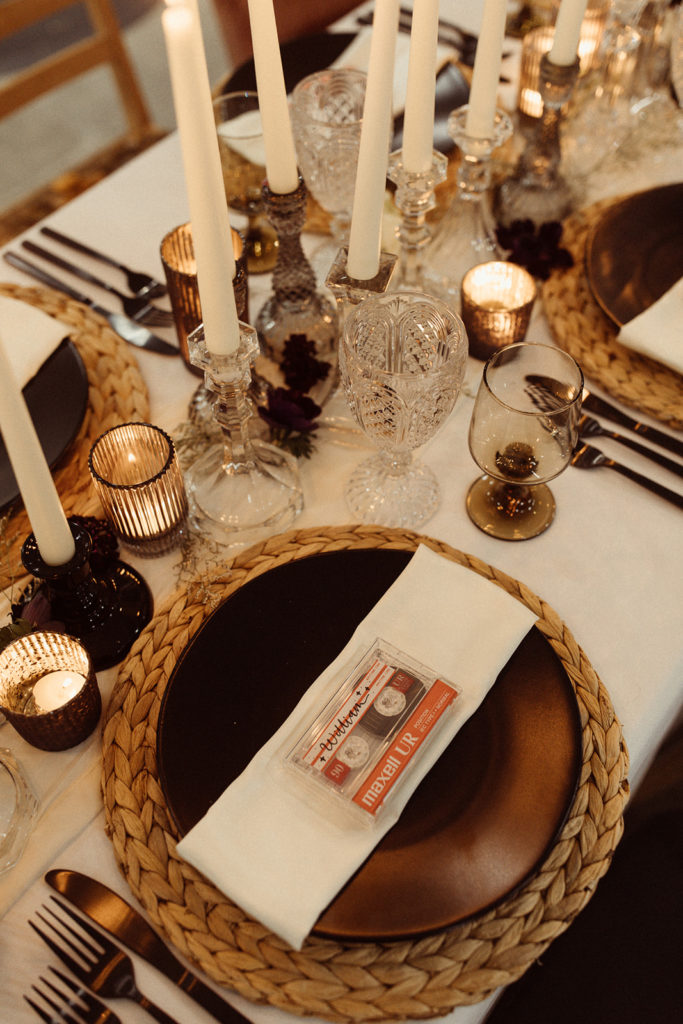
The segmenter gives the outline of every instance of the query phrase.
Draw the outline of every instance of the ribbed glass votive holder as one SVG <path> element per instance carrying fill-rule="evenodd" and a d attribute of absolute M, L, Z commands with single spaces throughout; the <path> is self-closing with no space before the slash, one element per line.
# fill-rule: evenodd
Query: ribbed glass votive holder
<path fill-rule="evenodd" d="M 461 314 L 467 331 L 470 354 L 476 358 L 486 360 L 496 351 L 509 345 L 523 340 L 527 332 L 536 295 L 536 283 L 531 274 L 522 267 L 506 261 L 491 261 L 474 267 L 464 276 L 461 288 Z"/>
<path fill-rule="evenodd" d="M 145 423 L 127 423 L 109 429 L 95 441 L 89 456 L 89 466 L 94 485 L 106 515 L 120 540 L 140 556 L 151 557 L 162 555 L 181 543 L 185 532 L 188 510 L 186 492 L 173 441 L 167 433 L 159 427 Z"/>
<path fill-rule="evenodd" d="M 13 641 L 0 654 L 0 707 L 9 722 L 22 737 L 35 747 L 46 750 L 62 750 L 75 746 L 89 736 L 97 725 L 101 711 L 101 698 L 90 656 L 84 647 L 75 639 L 65 634 L 46 631 L 37 631 Z"/>

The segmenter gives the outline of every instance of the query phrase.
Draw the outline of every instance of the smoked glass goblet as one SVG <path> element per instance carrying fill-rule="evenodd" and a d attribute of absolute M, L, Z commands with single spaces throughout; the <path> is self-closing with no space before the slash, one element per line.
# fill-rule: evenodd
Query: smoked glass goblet
<path fill-rule="evenodd" d="M 474 406 L 469 431 L 470 452 L 484 474 L 471 485 L 467 497 L 468 514 L 477 527 L 492 536 L 507 540 L 524 540 L 538 535 L 549 527 L 555 515 L 555 500 L 546 483 L 561 473 L 568 464 L 577 441 L 583 385 L 583 372 L 571 356 L 554 346 L 523 342 L 499 350 L 486 363 Z"/>
<path fill-rule="evenodd" d="M 463 322 L 447 304 L 422 292 L 405 291 L 373 297 L 358 305 L 344 323 L 339 354 L 340 375 L 346 397 L 357 422 L 378 448 L 380 453 L 363 462 L 353 473 L 345 489 L 346 500 L 355 518 L 361 522 L 416 528 L 426 522 L 437 509 L 440 499 L 440 486 L 432 470 L 415 459 L 412 452 L 430 440 L 449 418 L 462 386 L 467 359 L 467 340 Z"/>
<path fill-rule="evenodd" d="M 278 249 L 277 236 L 265 217 L 262 193 L 262 186 L 266 176 L 263 134 L 257 93 L 253 92 L 234 92 L 218 97 L 213 105 L 226 198 L 230 208 L 246 217 L 247 225 L 244 232 L 248 273 L 271 272 L 277 259 Z"/>

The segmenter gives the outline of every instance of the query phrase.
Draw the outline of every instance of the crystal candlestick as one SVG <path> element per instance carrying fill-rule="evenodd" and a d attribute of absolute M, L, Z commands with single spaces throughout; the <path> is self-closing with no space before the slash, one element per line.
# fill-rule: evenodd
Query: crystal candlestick
<path fill-rule="evenodd" d="M 496 110 L 490 138 L 470 137 L 466 132 L 467 105 L 452 112 L 449 118 L 449 134 L 463 154 L 457 173 L 457 192 L 426 251 L 423 263 L 423 286 L 427 291 L 443 298 L 456 308 L 460 309 L 460 289 L 463 276 L 471 267 L 489 260 L 503 259 L 503 254 L 496 240 L 494 222 L 489 203 L 489 192 L 491 176 L 491 154 L 512 135 L 512 120 L 502 111 Z"/>
<path fill-rule="evenodd" d="M 423 172 L 412 172 L 405 169 L 402 150 L 397 150 L 389 156 L 388 177 L 396 185 L 395 204 L 401 214 L 401 222 L 397 230 L 400 249 L 398 268 L 392 280 L 392 289 L 423 289 L 422 257 L 425 247 L 431 239 L 431 233 L 426 221 L 426 216 L 436 205 L 434 194 L 435 187 L 446 179 L 448 164 L 447 156 L 433 150 L 431 167 Z"/>
<path fill-rule="evenodd" d="M 306 215 L 306 188 L 301 177 L 297 188 L 293 193 L 279 194 L 272 192 L 266 183 L 263 188 L 266 215 L 277 232 L 279 241 L 278 256 L 272 279 L 273 292 L 261 309 L 256 319 L 255 326 L 266 354 L 277 361 L 281 360 L 285 344 L 292 336 L 304 336 L 315 343 L 317 358 L 336 367 L 338 328 L 335 308 L 331 301 L 317 290 L 315 274 L 304 253 L 300 238 Z"/>
<path fill-rule="evenodd" d="M 325 282 L 335 299 L 340 331 L 346 318 L 354 308 L 369 297 L 383 294 L 390 290 L 398 259 L 394 253 L 380 252 L 379 269 L 373 278 L 366 280 L 357 279 L 350 276 L 347 269 L 348 259 L 348 247 L 343 246 L 338 252 Z"/>
<path fill-rule="evenodd" d="M 90 655 L 96 671 L 110 667 L 121 660 L 152 616 L 153 604 L 147 584 L 137 572 L 124 562 L 116 561 L 108 570 L 100 569 L 94 574 L 89 561 L 92 544 L 88 531 L 72 519 L 69 523 L 75 544 L 75 554 L 67 564 L 55 566 L 44 563 L 33 533 L 25 540 L 21 553 L 23 565 L 34 578 L 40 581 L 51 608 L 52 619 L 63 623 L 66 632 L 80 640 Z"/>
<path fill-rule="evenodd" d="M 213 353 L 206 348 L 203 327 L 198 328 L 189 338 L 191 360 L 204 371 L 206 387 L 213 397 L 213 416 L 222 433 L 222 440 L 210 447 L 189 469 L 185 477 L 192 523 L 204 534 L 209 534 L 218 544 L 229 545 L 253 541 L 287 528 L 303 508 L 303 497 L 296 461 L 291 455 L 250 435 L 249 422 L 254 410 L 247 396 L 251 385 L 251 367 L 260 350 L 256 330 L 240 322 L 240 338 L 237 350 L 227 355 Z"/>
<path fill-rule="evenodd" d="M 560 220 L 570 212 L 573 202 L 572 190 L 560 172 L 560 128 L 562 109 L 568 101 L 579 73 L 580 64 L 578 56 L 572 65 L 562 66 L 552 63 L 547 55 L 541 57 L 540 88 L 543 110 L 534 132 L 520 159 L 513 175 L 501 185 L 498 196 L 497 211 L 500 221 L 506 224 L 518 219 L 530 219 L 537 224 Z"/>

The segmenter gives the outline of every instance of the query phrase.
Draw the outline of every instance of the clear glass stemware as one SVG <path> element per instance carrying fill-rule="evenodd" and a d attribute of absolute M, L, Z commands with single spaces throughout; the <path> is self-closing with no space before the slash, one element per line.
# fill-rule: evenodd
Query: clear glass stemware
<path fill-rule="evenodd" d="M 462 385 L 467 359 L 467 341 L 463 323 L 448 305 L 421 292 L 406 291 L 370 298 L 351 313 L 345 323 L 340 344 L 339 362 L 342 384 L 355 419 L 380 452 L 362 463 L 351 476 L 344 493 L 351 511 L 358 521 L 415 528 L 428 521 L 440 502 L 440 487 L 433 471 L 413 457 L 414 450 L 424 445 L 445 423 L 453 409 Z"/>

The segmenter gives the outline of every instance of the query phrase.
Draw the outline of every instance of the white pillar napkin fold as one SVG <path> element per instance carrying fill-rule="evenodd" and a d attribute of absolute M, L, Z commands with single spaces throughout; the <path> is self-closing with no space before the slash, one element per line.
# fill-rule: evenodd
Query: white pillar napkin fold
<path fill-rule="evenodd" d="M 508 659 L 537 619 L 525 605 L 482 577 L 421 545 L 403 572 L 358 627 L 344 649 L 310 687 L 290 716 L 178 846 L 178 852 L 248 913 L 299 949 L 317 918 L 398 817 L 409 796 L 463 724 L 478 707 Z M 339 826 L 320 816 L 291 786 L 280 756 L 325 701 L 329 698 L 378 636 L 462 688 L 448 726 L 425 752 L 411 785 L 404 788 L 393 812 L 387 806 L 373 828 Z"/>
<path fill-rule="evenodd" d="M 49 316 L 41 310 L 19 300 L 6 296 L 0 296 L 0 336 L 14 373 L 15 380 L 22 389 L 36 373 L 68 333 L 68 328 L 61 322 Z"/>
<path fill-rule="evenodd" d="M 621 328 L 617 336 L 619 343 L 665 365 L 683 375 L 683 277 L 678 282 L 653 304 Z"/>

